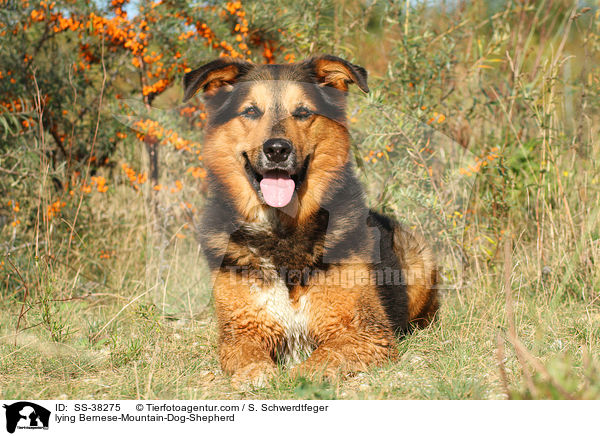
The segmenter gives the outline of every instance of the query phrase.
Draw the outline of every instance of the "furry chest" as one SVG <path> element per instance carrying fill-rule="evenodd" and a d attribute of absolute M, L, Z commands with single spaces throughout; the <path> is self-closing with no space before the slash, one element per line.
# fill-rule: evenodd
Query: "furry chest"
<path fill-rule="evenodd" d="M 253 284 L 250 289 L 251 295 L 258 309 L 263 311 L 281 327 L 285 336 L 277 348 L 278 356 L 285 364 L 295 364 L 307 358 L 316 346 L 309 333 L 309 324 L 310 302 L 307 295 L 303 295 L 294 303 L 290 298 L 288 289 L 284 282 L 280 280 L 268 285 Z"/>

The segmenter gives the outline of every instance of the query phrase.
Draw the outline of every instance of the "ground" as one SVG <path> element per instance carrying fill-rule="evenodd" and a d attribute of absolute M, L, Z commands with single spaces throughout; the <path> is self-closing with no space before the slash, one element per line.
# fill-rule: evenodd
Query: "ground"
<path fill-rule="evenodd" d="M 188 269 L 184 263 L 172 267 L 169 282 L 150 299 L 147 294 L 137 300 L 116 295 L 101 295 L 55 304 L 49 309 L 60 322 L 55 328 L 69 324 L 70 330 L 57 340 L 51 340 L 53 326 L 21 331 L 15 339 L 15 323 L 20 309 L 15 305 L 2 301 L 0 352 L 0 383 L 3 398 L 84 399 L 437 399 L 498 399 L 527 394 L 523 386 L 522 368 L 510 344 L 504 347 L 504 357 L 498 355 L 498 343 L 506 343 L 506 308 L 504 292 L 493 280 L 493 272 L 458 289 L 444 292 L 439 317 L 433 324 L 398 341 L 398 360 L 336 382 L 315 382 L 304 379 L 291 380 L 286 368 L 267 387 L 240 391 L 231 386 L 230 379 L 222 374 L 217 361 L 215 320 L 207 281 L 202 281 L 177 295 L 170 291 L 192 278 L 177 275 Z M 572 301 L 555 304 L 545 295 L 535 295 L 524 285 L 515 294 L 514 314 L 519 340 L 553 368 L 571 359 L 559 383 L 573 383 L 577 392 L 581 386 L 583 350 L 600 350 L 600 312 L 587 305 Z M 172 308 L 174 315 L 159 316 L 163 296 L 165 308 Z M 508 391 L 504 386 L 500 368 L 505 372 Z M 543 389 L 545 382 L 539 381 L 537 389 Z M 199 276 L 204 276 L 206 269 L 200 268 Z"/>

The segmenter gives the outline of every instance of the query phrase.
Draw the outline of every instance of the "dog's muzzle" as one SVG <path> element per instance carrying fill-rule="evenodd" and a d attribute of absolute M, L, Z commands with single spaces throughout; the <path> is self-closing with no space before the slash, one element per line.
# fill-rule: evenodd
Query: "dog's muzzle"
<path fill-rule="evenodd" d="M 308 155 L 302 165 L 298 165 L 296 152 L 292 142 L 284 138 L 271 138 L 264 142 L 255 166 L 250 161 L 248 155 L 244 153 L 246 171 L 250 182 L 256 190 L 262 200 L 270 206 L 278 208 L 284 207 L 290 203 L 294 194 L 304 179 L 309 161 Z"/>

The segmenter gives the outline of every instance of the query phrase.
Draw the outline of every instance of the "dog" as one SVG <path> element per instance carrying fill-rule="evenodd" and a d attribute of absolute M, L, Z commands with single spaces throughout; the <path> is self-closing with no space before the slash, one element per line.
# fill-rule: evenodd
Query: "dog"
<path fill-rule="evenodd" d="M 323 54 L 298 63 L 258 65 L 238 59 L 220 58 L 184 75 L 184 102 L 202 91 L 207 115 L 203 156 L 210 192 L 199 224 L 201 245 L 212 273 L 214 298 L 219 329 L 219 353 L 222 370 L 237 383 L 263 384 L 277 372 L 279 362 L 293 365 L 293 374 L 309 377 L 334 377 L 365 370 L 395 357 L 397 336 L 409 332 L 412 326 L 426 326 L 438 311 L 437 276 L 433 253 L 421 238 L 406 231 L 394 220 L 369 209 L 354 169 L 346 118 L 347 87 L 354 84 L 367 94 L 367 70 L 338 57 Z"/>

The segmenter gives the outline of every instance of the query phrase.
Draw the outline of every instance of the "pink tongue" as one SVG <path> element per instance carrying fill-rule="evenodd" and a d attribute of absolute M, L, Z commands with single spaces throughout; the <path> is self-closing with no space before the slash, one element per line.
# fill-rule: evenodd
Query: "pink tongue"
<path fill-rule="evenodd" d="M 295 183 L 288 175 L 273 173 L 266 173 L 260 183 L 261 191 L 264 199 L 269 206 L 280 208 L 286 206 L 291 201 L 295 187 Z"/>

